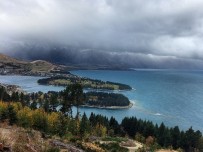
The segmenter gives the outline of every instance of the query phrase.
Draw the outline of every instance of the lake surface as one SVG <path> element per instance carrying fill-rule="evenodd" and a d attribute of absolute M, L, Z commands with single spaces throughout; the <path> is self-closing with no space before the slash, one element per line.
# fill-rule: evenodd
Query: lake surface
<path fill-rule="evenodd" d="M 131 91 L 121 91 L 118 93 L 122 93 L 125 95 L 134 103 L 133 107 L 129 109 L 117 110 L 111 110 L 91 108 L 80 108 L 81 113 L 86 112 L 88 115 L 92 112 L 99 114 L 105 115 L 109 117 L 114 116 L 119 122 L 126 116 L 135 116 L 138 118 L 149 120 L 159 124 L 163 122 L 168 126 L 172 127 L 178 125 L 182 129 L 187 129 L 191 126 L 196 130 L 198 129 L 203 132 L 203 71 L 187 71 L 165 70 L 147 70 L 125 71 L 102 71 L 88 70 L 86 71 L 83 70 L 79 71 L 73 71 L 71 73 L 91 78 L 123 83 L 128 84 L 135 89 Z M 40 91 L 46 92 L 50 90 L 57 91 L 64 89 L 62 87 L 46 86 L 38 85 L 37 80 L 41 77 L 17 76 L 0 76 L 0 83 L 15 84 L 20 86 L 24 89 L 29 92 L 33 92 Z"/>

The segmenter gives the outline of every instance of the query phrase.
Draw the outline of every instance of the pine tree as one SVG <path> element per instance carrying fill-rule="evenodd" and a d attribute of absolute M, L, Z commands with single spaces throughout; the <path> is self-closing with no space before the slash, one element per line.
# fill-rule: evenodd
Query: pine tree
<path fill-rule="evenodd" d="M 18 92 L 13 92 L 11 96 L 11 100 L 14 101 L 19 101 L 19 96 Z"/>
<path fill-rule="evenodd" d="M 17 115 L 16 111 L 15 111 L 13 106 L 12 105 L 8 105 L 7 109 L 8 113 L 9 123 L 9 125 L 12 125 L 16 123 L 17 121 Z"/>
<path fill-rule="evenodd" d="M 20 101 L 23 107 L 26 105 L 25 100 L 25 96 L 23 92 L 21 92 L 20 97 Z"/>
<path fill-rule="evenodd" d="M 49 112 L 49 101 L 46 99 L 43 105 L 43 110 L 44 108 L 45 112 Z"/>
<path fill-rule="evenodd" d="M 56 109 L 59 103 L 57 99 L 57 97 L 54 93 L 53 95 L 52 93 L 50 101 L 50 105 L 51 111 L 57 112 L 56 111 Z"/>
<path fill-rule="evenodd" d="M 66 88 L 63 92 L 62 94 L 63 96 L 63 100 L 61 105 L 62 105 L 61 109 L 60 109 L 62 113 L 67 114 L 69 111 L 71 118 L 72 116 L 72 107 L 74 104 L 77 108 L 77 115 L 75 116 L 79 117 L 79 105 L 81 105 L 83 103 L 84 99 L 83 89 L 81 84 L 77 84 L 78 83 L 74 84 L 71 84 L 67 87 Z"/>
<path fill-rule="evenodd" d="M 167 148 L 173 144 L 171 144 L 172 142 L 171 134 L 168 128 L 166 128 L 164 132 L 164 137 L 163 135 L 164 143 L 164 147 L 168 147 Z"/>
<path fill-rule="evenodd" d="M 71 90 L 71 99 L 73 104 L 76 105 L 77 111 L 77 115 L 75 116 L 79 117 L 79 106 L 83 104 L 84 100 L 83 88 L 81 84 L 77 83 L 75 84 L 73 84 L 69 86 Z"/>
<path fill-rule="evenodd" d="M 84 113 L 82 117 L 82 119 L 80 123 L 80 133 L 81 137 L 83 137 L 87 135 L 90 131 L 90 123 L 85 113 Z"/>
<path fill-rule="evenodd" d="M 31 103 L 30 108 L 33 110 L 37 109 L 37 102 L 35 100 Z"/>
<path fill-rule="evenodd" d="M 4 87 L 0 87 L 0 100 L 2 101 L 4 97 L 4 95 L 6 92 L 5 88 Z"/>
<path fill-rule="evenodd" d="M 159 145 L 164 146 L 165 142 L 165 133 L 164 135 L 166 127 L 165 126 L 162 122 L 158 130 L 157 139 L 158 144 L 161 144 Z"/>
<path fill-rule="evenodd" d="M 180 136 L 180 131 L 178 126 L 177 126 L 173 128 L 171 132 L 172 140 L 172 145 L 174 149 L 176 149 L 180 147 L 180 138 L 181 134 Z"/>
<path fill-rule="evenodd" d="M 61 103 L 61 107 L 62 106 L 60 110 L 63 114 L 67 116 L 69 112 L 72 118 L 72 104 L 70 96 L 71 96 L 71 91 L 69 87 L 65 87 L 67 88 L 62 92 L 63 99 Z"/>
<path fill-rule="evenodd" d="M 110 129 L 114 130 L 114 133 L 115 135 L 120 133 L 120 127 L 118 123 L 115 118 L 111 117 L 109 123 Z"/>
<path fill-rule="evenodd" d="M 58 131 L 58 135 L 61 137 L 65 135 L 67 131 L 68 126 L 68 122 L 67 117 L 66 117 L 61 113 L 59 113 L 59 123 L 57 125 Z"/>

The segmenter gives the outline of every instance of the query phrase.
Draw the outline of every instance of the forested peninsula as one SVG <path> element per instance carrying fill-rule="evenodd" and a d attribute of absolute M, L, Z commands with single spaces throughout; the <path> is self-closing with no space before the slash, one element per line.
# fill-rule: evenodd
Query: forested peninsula
<path fill-rule="evenodd" d="M 79 83 L 84 87 L 82 88 L 88 89 L 92 89 L 109 90 L 131 90 L 132 88 L 128 85 L 114 82 L 106 81 L 97 80 L 83 77 L 79 77 L 74 75 L 70 75 L 68 76 L 59 76 L 47 78 L 43 78 L 38 80 L 38 83 L 42 85 L 50 85 L 63 86 L 67 86 L 71 84 L 78 83 Z"/>

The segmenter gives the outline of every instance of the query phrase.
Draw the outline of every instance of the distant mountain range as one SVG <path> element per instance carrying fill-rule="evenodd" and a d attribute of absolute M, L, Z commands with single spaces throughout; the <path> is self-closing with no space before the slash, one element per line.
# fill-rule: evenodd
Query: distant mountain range
<path fill-rule="evenodd" d="M 1 64 L 6 65 L 7 69 L 13 67 L 14 70 L 18 65 L 17 71 L 24 69 L 34 73 L 39 72 L 41 73 L 46 72 L 55 71 L 56 73 L 59 69 L 62 72 L 70 70 L 129 70 L 129 67 L 123 65 L 119 63 L 107 63 L 107 61 L 102 59 L 103 57 L 102 58 L 103 55 L 101 54 L 97 56 L 84 57 L 84 53 L 82 53 L 82 51 L 80 56 L 86 58 L 83 60 L 86 60 L 84 62 L 80 61 L 80 57 L 78 57 L 77 53 L 68 54 L 68 55 L 64 52 L 63 56 L 60 51 L 58 54 L 53 54 L 52 52 L 48 52 L 51 54 L 43 53 L 42 51 L 41 56 L 37 55 L 32 58 L 28 58 L 28 59 L 20 53 L 21 54 L 15 55 L 11 55 L 15 57 L 13 58 L 7 55 L 1 54 L 0 55 L 0 69 L 2 69 Z M 77 63 L 72 61 L 74 60 L 78 60 L 78 63 Z M 112 62 L 116 62 L 118 60 L 111 60 Z M 40 54 L 40 52 L 38 52 L 34 54 Z M 96 59 L 97 57 L 97 61 L 95 61 Z M 87 59 L 88 62 L 86 62 Z M 18 59 L 15 58 L 17 57 Z"/>

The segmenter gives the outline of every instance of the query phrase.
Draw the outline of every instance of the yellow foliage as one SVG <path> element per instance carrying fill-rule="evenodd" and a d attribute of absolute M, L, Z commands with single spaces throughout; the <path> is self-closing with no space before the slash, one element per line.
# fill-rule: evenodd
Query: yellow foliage
<path fill-rule="evenodd" d="M 22 109 L 22 104 L 19 102 L 10 102 L 6 103 L 8 102 L 2 102 L 1 100 L 0 105 L 0 109 L 5 109 L 9 106 L 7 105 L 11 105 L 15 108 L 14 109 L 16 112 Z"/>
<path fill-rule="evenodd" d="M 57 112 L 53 112 L 50 114 L 48 114 L 48 127 L 51 132 L 52 132 L 56 131 L 57 127 L 56 125 L 59 123 L 59 114 Z"/>
<path fill-rule="evenodd" d="M 23 108 L 21 103 L 19 102 L 12 102 L 11 104 L 14 108 L 14 109 L 16 112 L 22 109 Z"/>
<path fill-rule="evenodd" d="M 107 128 L 105 126 L 98 124 L 97 124 L 95 128 L 95 133 L 96 135 L 101 137 L 105 137 L 107 133 Z"/>
<path fill-rule="evenodd" d="M 0 104 L 0 109 L 6 109 L 8 105 L 7 104 L 7 103 L 1 101 Z"/>
<path fill-rule="evenodd" d="M 41 109 L 37 109 L 33 111 L 34 110 L 30 110 L 32 111 L 32 116 L 34 122 L 36 120 L 34 119 L 43 118 L 47 119 L 47 113 L 43 110 L 45 109 L 39 108 Z"/>
<path fill-rule="evenodd" d="M 19 121 L 18 121 L 20 126 L 27 127 L 28 127 L 32 126 L 33 122 L 32 119 L 33 111 L 28 107 L 24 107 L 24 108 L 17 112 L 17 117 Z"/>

